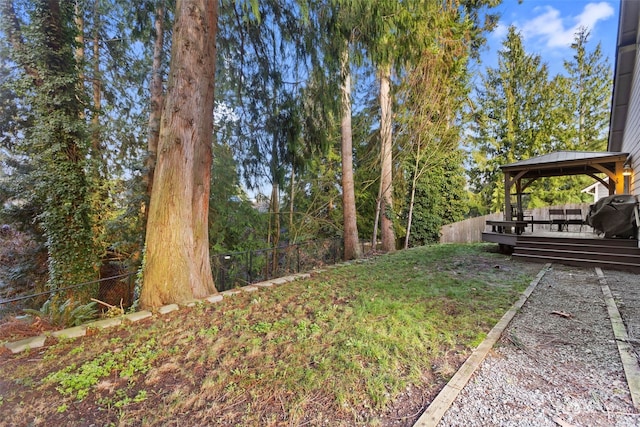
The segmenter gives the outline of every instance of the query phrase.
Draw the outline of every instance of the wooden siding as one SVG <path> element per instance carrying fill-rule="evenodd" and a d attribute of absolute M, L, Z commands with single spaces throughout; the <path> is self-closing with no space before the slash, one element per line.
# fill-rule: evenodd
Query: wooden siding
<path fill-rule="evenodd" d="M 626 124 L 624 131 L 622 146 L 622 151 L 630 154 L 632 161 L 632 166 L 634 170 L 634 175 L 632 175 L 630 185 L 630 194 L 640 195 L 640 185 L 639 181 L 636 177 L 640 171 L 640 55 L 636 55 L 635 60 L 635 65 L 633 71 L 633 77 L 630 90 L 629 104 L 627 113 Z"/>

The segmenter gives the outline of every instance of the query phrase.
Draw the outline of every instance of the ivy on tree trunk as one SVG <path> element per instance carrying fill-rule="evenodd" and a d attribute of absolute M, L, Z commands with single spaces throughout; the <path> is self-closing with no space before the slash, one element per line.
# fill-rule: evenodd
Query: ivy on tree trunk
<path fill-rule="evenodd" d="M 92 180 L 87 176 L 89 145 L 83 107 L 87 97 L 83 92 L 74 51 L 74 43 L 77 33 L 75 24 L 73 3 L 56 0 L 41 0 L 33 2 L 29 11 L 29 23 L 23 28 L 10 0 L 3 4 L 3 23 L 8 32 L 15 62 L 22 67 L 27 78 L 27 99 L 33 115 L 33 126 L 25 131 L 24 141 L 20 141 L 19 150 L 30 158 L 35 170 L 36 195 L 43 210 L 37 219 L 43 230 L 48 252 L 49 287 L 53 289 L 95 280 L 98 276 L 100 252 L 93 230 L 96 217 L 91 201 L 94 190 L 91 186 Z M 95 289 L 85 288 L 74 293 L 75 298 L 88 300 Z"/>

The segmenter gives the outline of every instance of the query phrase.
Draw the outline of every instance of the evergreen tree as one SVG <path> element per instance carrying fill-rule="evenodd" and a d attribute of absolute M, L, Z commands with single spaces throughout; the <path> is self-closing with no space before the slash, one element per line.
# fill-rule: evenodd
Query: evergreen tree
<path fill-rule="evenodd" d="M 462 160 L 464 156 L 464 151 L 457 149 L 453 149 L 442 156 L 439 163 L 430 165 L 418 179 L 415 189 L 414 218 L 409 239 L 409 246 L 415 246 L 439 242 L 441 226 L 462 220 L 468 210 L 468 203 L 467 196 L 464 190 L 465 185 L 464 170 Z"/>
<path fill-rule="evenodd" d="M 245 185 L 252 190 L 261 190 L 266 187 L 271 191 L 270 198 L 269 246 L 277 246 L 280 238 L 282 217 L 280 195 L 288 174 L 292 177 L 291 166 L 302 164 L 297 145 L 301 144 L 302 118 L 300 111 L 300 93 L 304 80 L 298 71 L 304 65 L 308 48 L 305 27 L 309 22 L 302 4 L 293 2 L 285 4 L 275 0 L 269 0 L 249 7 L 249 3 L 223 2 L 220 15 L 218 43 L 220 47 L 218 80 L 219 84 L 218 97 L 239 114 L 232 140 L 226 142 L 232 147 L 240 165 Z"/>
<path fill-rule="evenodd" d="M 481 194 L 485 205 L 490 207 L 491 211 L 500 211 L 504 205 L 504 185 L 499 166 L 546 153 L 559 143 L 554 137 L 559 115 L 557 102 L 553 97 L 555 85 L 549 82 L 547 65 L 542 63 L 540 56 L 525 53 L 521 37 L 514 27 L 510 27 L 499 56 L 498 68 L 488 68 L 477 93 L 477 99 L 474 108 L 470 142 L 473 149 L 473 158 L 474 164 L 470 172 L 470 181 L 473 189 Z"/>
<path fill-rule="evenodd" d="M 581 28 L 575 35 L 572 45 L 573 55 L 571 59 L 564 61 L 564 67 L 567 73 L 565 81 L 568 89 L 564 98 L 564 105 L 569 111 L 568 115 L 571 124 L 567 130 L 567 135 L 563 138 L 566 144 L 565 149 L 587 151 L 602 151 L 606 149 L 608 132 L 610 100 L 613 80 L 611 67 L 607 59 L 603 56 L 600 43 L 591 51 L 587 50 L 590 34 L 586 28 Z"/>
<path fill-rule="evenodd" d="M 22 22 L 11 1 L 3 2 L 3 24 L 6 37 L 12 48 L 12 58 L 22 69 L 24 78 L 18 86 L 23 92 L 19 95 L 30 107 L 32 126 L 24 130 L 24 138 L 15 142 L 18 153 L 31 157 L 34 193 L 41 210 L 37 218 L 45 236 L 49 257 L 49 287 L 56 288 L 97 279 L 100 250 L 92 229 L 96 223 L 96 214 L 91 200 L 94 189 L 87 173 L 91 169 L 88 163 L 90 146 L 87 127 L 83 119 L 83 106 L 88 101 L 83 91 L 74 52 L 77 34 L 72 3 L 53 0 L 40 0 L 32 3 L 30 10 L 22 12 L 28 15 L 28 21 Z M 82 295 L 76 292 L 76 297 L 88 299 L 92 292 L 90 288 Z"/>
<path fill-rule="evenodd" d="M 459 162 L 456 166 L 462 169 L 462 156 L 452 156 L 452 152 L 457 152 L 460 135 L 460 118 L 463 105 L 466 101 L 468 93 L 467 78 L 467 65 L 470 55 L 470 48 L 475 37 L 472 22 L 462 17 L 457 9 L 443 8 L 438 15 L 429 22 L 429 26 L 421 27 L 425 39 L 431 39 L 430 43 L 419 50 L 420 54 L 406 66 L 405 76 L 398 95 L 400 100 L 398 108 L 399 137 L 405 174 L 409 183 L 409 188 L 405 213 L 407 224 L 404 248 L 409 245 L 412 228 L 414 203 L 417 195 L 425 194 L 423 190 L 418 191 L 418 187 L 430 187 L 423 175 L 434 176 L 434 169 L 444 176 L 443 159 L 448 162 L 455 160 Z M 450 192 L 438 200 L 446 203 L 447 196 L 454 200 L 464 194 L 464 179 L 460 188 L 446 188 Z M 441 207 L 434 205 L 436 211 Z"/>
<path fill-rule="evenodd" d="M 471 138 L 474 163 L 470 173 L 470 180 L 474 190 L 480 194 L 482 200 L 481 204 L 493 211 L 501 210 L 504 205 L 504 183 L 498 166 L 559 150 L 599 151 L 605 148 L 608 124 L 608 104 L 610 97 L 611 68 L 602 56 L 600 44 L 590 53 L 587 49 L 589 33 L 584 29 L 579 30 L 571 47 L 574 52 L 572 59 L 564 62 L 567 74 L 549 78 L 546 65 L 542 64 L 539 56 L 527 54 L 524 50 L 520 37 L 515 28 L 511 28 L 501 50 L 498 69 L 488 68 L 478 95 Z M 565 203 L 577 203 L 586 201 L 588 196 L 579 191 L 592 181 L 584 176 L 539 179 L 526 188 L 530 194 L 528 208 Z"/>
<path fill-rule="evenodd" d="M 237 167 L 231 148 L 216 141 L 213 145 L 213 158 L 211 184 L 209 220 L 209 234 L 211 253 L 223 253 L 231 251 L 241 251 L 264 248 L 267 239 L 266 232 L 267 226 L 266 215 L 257 210 L 241 188 Z"/>

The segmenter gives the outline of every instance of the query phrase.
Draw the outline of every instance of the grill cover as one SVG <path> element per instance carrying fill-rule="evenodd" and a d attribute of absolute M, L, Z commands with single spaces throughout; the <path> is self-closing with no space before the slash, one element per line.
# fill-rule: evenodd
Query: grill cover
<path fill-rule="evenodd" d="M 638 203 L 635 196 L 631 195 L 615 195 L 602 198 L 591 206 L 586 219 L 587 223 L 595 229 L 599 234 L 604 233 L 606 238 L 628 238 L 635 237 L 636 227 L 636 221 L 635 210 Z"/>

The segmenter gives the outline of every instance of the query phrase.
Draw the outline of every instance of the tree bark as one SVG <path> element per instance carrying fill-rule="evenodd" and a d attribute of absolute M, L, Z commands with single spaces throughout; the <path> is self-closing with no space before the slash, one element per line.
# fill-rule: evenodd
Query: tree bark
<path fill-rule="evenodd" d="M 100 125 L 101 103 L 101 83 L 100 58 L 100 48 L 99 23 L 100 19 L 97 2 L 94 6 L 94 17 L 93 52 L 93 77 L 92 81 L 93 97 L 93 114 L 91 122 L 91 129 L 92 149 L 96 160 L 102 159 L 103 150 L 101 138 Z"/>
<path fill-rule="evenodd" d="M 393 202 L 392 195 L 393 191 L 392 178 L 392 106 L 390 92 L 390 83 L 391 67 L 387 65 L 380 68 L 380 94 L 381 116 L 380 128 L 381 138 L 381 186 L 382 190 L 381 195 L 381 227 L 382 249 L 384 251 L 390 252 L 396 249 L 395 235 L 393 227 Z"/>
<path fill-rule="evenodd" d="M 292 161 L 291 171 L 290 184 L 290 192 L 289 215 L 289 230 L 288 228 L 289 243 L 292 244 L 296 243 L 295 233 L 293 232 L 294 228 L 294 209 L 295 187 L 295 165 Z"/>
<path fill-rule="evenodd" d="M 75 58 L 79 68 L 79 76 L 80 86 L 83 87 L 85 78 L 83 71 L 84 65 L 85 56 L 84 47 L 84 16 L 83 11 L 81 5 L 78 0 L 76 0 L 75 5 L 75 23 L 77 30 L 77 34 L 75 39 L 76 43 L 75 54 Z M 81 113 L 81 118 L 84 118 L 84 112 Z"/>
<path fill-rule="evenodd" d="M 217 2 L 205 0 L 178 0 L 176 7 L 169 80 L 166 99 L 161 120 L 157 162 L 151 196 L 147 225 L 141 306 L 146 308 L 203 297 L 215 292 L 209 257 L 208 226 L 208 212 L 212 155 L 211 150 L 213 126 L 214 82 L 216 56 Z"/>
<path fill-rule="evenodd" d="M 155 29 L 155 35 L 152 68 L 152 75 L 150 87 L 150 109 L 148 127 L 148 138 L 147 157 L 145 162 L 147 195 L 150 198 L 152 190 L 160 131 L 161 117 L 164 105 L 164 99 L 162 73 L 164 37 L 164 18 L 165 14 L 164 1 L 159 1 L 156 7 L 154 27 Z"/>
<path fill-rule="evenodd" d="M 374 222 L 372 238 L 371 242 L 372 246 L 372 250 L 377 250 L 378 232 L 380 213 L 382 185 L 380 181 L 378 188 L 378 195 L 376 199 L 376 204 Z"/>
<path fill-rule="evenodd" d="M 351 91 L 351 77 L 349 67 L 349 61 L 348 42 L 342 53 L 341 62 L 341 147 L 342 173 L 342 192 L 343 214 L 344 252 L 344 260 L 358 259 L 362 256 L 357 227 L 357 220 L 353 171 L 352 126 Z"/>
<path fill-rule="evenodd" d="M 409 245 L 412 223 L 413 211 L 415 200 L 415 194 L 416 190 L 417 182 L 419 175 L 418 169 L 420 157 L 420 145 L 418 145 L 417 152 L 411 184 L 411 190 L 409 206 L 407 223 L 407 227 L 405 239 L 404 244 L 404 249 L 408 249 Z"/>
<path fill-rule="evenodd" d="M 279 245 L 280 234 L 281 230 L 280 225 L 280 215 L 279 186 L 277 181 L 273 181 L 270 205 L 270 211 L 273 219 L 272 228 L 270 226 L 270 246 L 275 249 L 272 251 L 271 269 L 267 271 L 273 272 L 277 271 L 277 264 L 278 260 L 277 255 L 277 249 Z M 275 172 L 274 177 L 275 179 Z"/>

